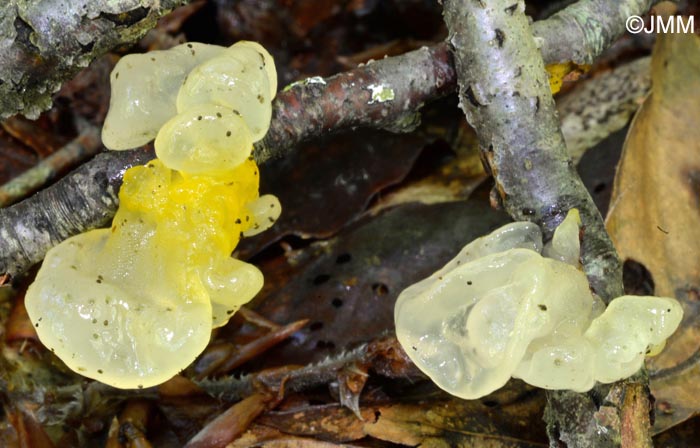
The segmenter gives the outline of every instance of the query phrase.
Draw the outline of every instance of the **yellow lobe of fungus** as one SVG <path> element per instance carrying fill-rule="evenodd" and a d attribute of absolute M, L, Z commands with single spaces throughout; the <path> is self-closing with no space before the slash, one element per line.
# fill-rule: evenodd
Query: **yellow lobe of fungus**
<path fill-rule="evenodd" d="M 282 213 L 278 199 L 271 195 L 258 196 L 259 170 L 251 155 L 253 138 L 262 138 L 269 127 L 271 102 L 276 86 L 276 72 L 270 55 L 259 44 L 243 42 L 228 49 L 187 43 L 167 51 L 122 58 L 112 75 L 113 98 L 103 134 L 107 147 L 120 150 L 145 143 L 155 136 L 157 160 L 126 170 L 119 194 L 120 205 L 110 228 L 94 230 L 72 237 L 49 251 L 35 281 L 27 291 L 25 305 L 41 341 L 74 371 L 118 388 L 147 387 L 163 383 L 191 363 L 209 343 L 211 329 L 224 325 L 237 310 L 256 295 L 263 286 L 263 275 L 255 266 L 230 257 L 241 237 L 267 230 Z M 226 54 L 225 65 L 232 61 L 238 73 L 216 72 L 221 54 Z M 227 87 L 227 97 L 217 102 L 207 84 Z M 180 96 L 192 102 L 178 111 Z"/>
<path fill-rule="evenodd" d="M 255 266 L 229 257 L 242 234 L 257 225 L 270 222 L 267 216 L 248 208 L 258 200 L 258 168 L 254 161 L 248 159 L 226 176 L 217 177 L 190 175 L 167 168 L 157 159 L 144 166 L 133 167 L 126 172 L 120 195 L 120 206 L 110 229 L 94 230 L 74 237 L 52 249 L 47 255 L 44 266 L 27 293 L 27 310 L 43 343 L 52 349 L 70 368 L 84 375 L 121 388 L 149 387 L 167 380 L 192 361 L 207 345 L 211 328 L 224 325 L 240 306 L 253 298 L 262 287 L 262 275 Z"/>
<path fill-rule="evenodd" d="M 102 140 L 107 148 L 115 150 L 131 149 L 145 144 L 154 138 L 162 125 L 170 118 L 176 114 L 176 95 L 188 73 L 196 66 L 222 53 L 226 49 L 220 46 L 197 43 L 185 43 L 167 50 L 128 55 L 121 58 L 111 73 L 111 93 L 109 111 L 102 128 Z"/>
<path fill-rule="evenodd" d="M 212 253 L 229 257 L 237 245 L 241 234 L 253 226 L 256 218 L 248 212 L 247 204 L 258 199 L 258 168 L 255 162 L 247 159 L 226 176 L 217 177 L 188 174 L 167 168 L 157 159 L 144 166 L 137 166 L 126 171 L 120 195 L 120 208 L 114 222 L 118 224 L 121 214 L 129 214 L 138 219 L 147 220 L 158 226 L 159 237 L 186 247 L 194 246 L 192 256 L 210 257 Z M 121 227 L 117 226 L 115 231 L 120 231 Z"/>

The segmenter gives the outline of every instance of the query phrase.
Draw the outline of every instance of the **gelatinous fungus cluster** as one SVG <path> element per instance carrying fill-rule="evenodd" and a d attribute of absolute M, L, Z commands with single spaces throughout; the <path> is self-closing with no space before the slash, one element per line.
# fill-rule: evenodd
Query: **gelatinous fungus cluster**
<path fill-rule="evenodd" d="M 236 310 L 259 292 L 264 280 L 258 268 L 230 256 L 241 238 L 270 228 L 282 211 L 278 199 L 273 195 L 258 196 L 259 171 L 251 156 L 252 144 L 263 137 L 270 125 L 271 101 L 277 89 L 274 62 L 266 50 L 254 42 L 240 42 L 228 48 L 189 42 L 169 50 L 123 57 L 112 71 L 112 96 L 102 138 L 109 149 L 130 149 L 155 139 L 157 159 L 127 171 L 119 194 L 120 206 L 110 228 L 93 230 L 70 238 L 49 251 L 43 265 L 26 296 L 26 308 L 42 342 L 71 368 L 83 375 L 120 388 L 148 387 L 164 382 L 191 363 L 208 344 L 212 328 L 225 324 Z"/>
<path fill-rule="evenodd" d="M 573 210 L 556 230 L 552 242 L 543 246 L 541 230 L 537 225 L 525 222 L 510 223 L 470 243 L 452 260 L 436 273 L 404 290 L 396 301 L 395 314 L 397 337 L 413 362 L 438 385 L 453 395 L 469 399 L 484 396 L 504 386 L 511 376 L 541 388 L 587 391 L 597 382 L 609 383 L 631 376 L 640 368 L 645 357 L 661 350 L 666 340 L 677 328 L 682 318 L 682 308 L 675 299 L 649 296 L 622 296 L 611 301 L 607 308 L 599 298 L 591 293 L 588 282 L 579 265 L 579 215 Z"/>

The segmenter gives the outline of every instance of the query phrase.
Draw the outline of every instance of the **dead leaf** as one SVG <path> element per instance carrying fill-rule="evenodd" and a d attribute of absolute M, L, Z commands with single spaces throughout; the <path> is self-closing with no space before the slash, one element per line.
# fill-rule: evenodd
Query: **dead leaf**
<path fill-rule="evenodd" d="M 239 438 L 227 446 L 227 448 L 247 448 L 251 447 L 270 448 L 353 448 L 367 445 L 342 444 L 318 440 L 314 438 L 293 436 L 285 433 L 269 426 L 253 423 L 246 432 Z"/>
<path fill-rule="evenodd" d="M 402 183 L 382 192 L 373 206 L 371 212 L 376 214 L 383 209 L 392 207 L 403 203 L 418 202 L 425 204 L 466 200 L 479 185 L 488 177 L 484 170 L 481 160 L 476 136 L 472 128 L 467 125 L 465 121 L 461 121 L 453 139 L 449 142 L 439 138 L 427 146 L 416 161 L 413 169 Z M 444 127 L 432 124 L 426 126 L 428 132 L 438 132 L 447 133 Z"/>
<path fill-rule="evenodd" d="M 635 118 L 626 141 L 615 182 L 607 224 L 607 228 L 622 259 L 635 261 L 645 266 L 651 274 L 657 295 L 677 298 L 682 302 L 685 314 L 681 327 L 671 339 L 661 356 L 649 359 L 648 365 L 653 376 L 652 389 L 657 399 L 656 432 L 662 431 L 688 418 L 700 409 L 700 383 L 695 375 L 697 354 L 700 344 L 700 264 L 697 259 L 700 252 L 700 128 L 697 123 L 700 107 L 697 94 L 700 90 L 700 38 L 691 34 L 659 34 L 652 62 L 652 92 Z"/>
<path fill-rule="evenodd" d="M 243 240 L 238 249 L 242 258 L 247 258 L 264 247 L 286 235 L 292 234 L 304 238 L 326 238 L 333 235 L 350 221 L 358 217 L 365 209 L 371 197 L 378 191 L 402 180 L 411 169 L 426 142 L 415 135 L 398 135 L 383 131 L 362 130 L 305 144 L 284 158 L 266 164 L 262 173 L 260 193 L 273 192 L 278 196 L 283 208 L 282 215 L 271 229 L 253 238 Z"/>
<path fill-rule="evenodd" d="M 280 260 L 260 265 L 266 279 L 265 289 L 252 303 L 257 312 L 276 322 L 290 322 L 308 318 L 311 324 L 295 334 L 285 343 L 269 351 L 262 366 L 255 364 L 258 360 L 252 361 L 257 369 L 289 364 L 304 364 L 322 359 L 328 355 L 372 339 L 394 329 L 394 304 L 399 292 L 416 281 L 429 275 L 453 256 L 466 243 L 504 223 L 507 217 L 483 205 L 471 204 L 465 201 L 430 205 L 408 204 L 385 211 L 377 216 L 368 216 L 333 240 L 311 246 L 303 251 L 304 262 L 287 261 L 286 269 L 273 265 Z"/>
<path fill-rule="evenodd" d="M 379 440 L 404 446 L 439 447 L 523 447 L 544 446 L 546 438 L 540 425 L 533 425 L 532 421 L 539 421 L 544 404 L 544 393 L 534 393 L 519 383 L 511 383 L 504 392 L 482 400 L 464 400 L 450 396 L 431 385 L 421 393 L 409 393 L 403 399 L 390 403 L 383 402 L 363 403 L 360 410 L 363 420 L 359 420 L 351 411 L 337 404 L 311 405 L 265 414 L 258 419 L 257 423 L 276 429 L 278 434 L 254 430 L 243 436 L 250 443 L 264 439 L 269 441 L 291 435 L 297 437 L 312 437 L 335 443 L 345 443 L 365 440 L 374 441 L 368 446 L 376 446 Z"/>
<path fill-rule="evenodd" d="M 573 62 L 569 61 L 568 62 L 549 64 L 546 67 L 549 77 L 550 89 L 553 95 L 554 94 L 558 93 L 561 89 L 565 81 L 575 81 L 583 74 L 590 70 L 591 66 L 589 65 L 579 65 Z"/>
<path fill-rule="evenodd" d="M 228 410 L 221 414 L 209 423 L 187 443 L 186 448 L 222 448 L 245 431 L 250 423 L 264 410 L 270 399 L 262 394 L 256 393 L 232 406 Z"/>

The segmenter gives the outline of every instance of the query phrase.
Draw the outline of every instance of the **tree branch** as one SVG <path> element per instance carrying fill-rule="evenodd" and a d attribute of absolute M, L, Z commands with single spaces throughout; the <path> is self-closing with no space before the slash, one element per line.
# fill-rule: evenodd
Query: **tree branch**
<path fill-rule="evenodd" d="M 625 32 L 625 25 L 628 18 L 634 15 L 640 16 L 645 14 L 653 4 L 657 3 L 661 0 L 580 0 L 552 16 L 546 20 L 535 22 L 532 27 L 533 35 L 542 42 L 541 49 L 542 56 L 546 63 L 572 61 L 578 64 L 591 65 L 597 57 Z M 558 35 L 557 39 L 547 38 Z"/>
<path fill-rule="evenodd" d="M 5 283 L 12 277 L 24 271 L 42 259 L 47 250 L 73 235 L 106 224 L 116 211 L 118 200 L 118 193 L 124 171 L 134 165 L 144 164 L 153 158 L 153 153 L 145 150 L 133 150 L 133 151 L 102 153 L 49 188 L 40 192 L 31 198 L 11 207 L 0 210 L 0 285 Z"/>
<path fill-rule="evenodd" d="M 38 117 L 40 112 L 51 107 L 52 102 L 51 95 L 60 88 L 61 83 L 71 78 L 96 58 L 117 47 L 135 42 L 154 26 L 159 17 L 188 0 L 125 0 L 116 2 L 106 0 L 58 3 L 41 0 L 5 0 L 0 6 L 0 117 L 4 118 L 19 113 L 33 119 Z"/>
<path fill-rule="evenodd" d="M 547 240 L 570 208 L 578 208 L 583 222 L 582 261 L 592 289 L 607 302 L 623 293 L 620 261 L 606 232 L 601 216 L 577 174 L 566 150 L 543 62 L 524 12 L 524 3 L 510 0 L 446 0 L 444 7 L 445 20 L 454 50 L 461 106 L 478 136 L 483 159 L 492 172 L 501 201 L 513 219 L 534 221 L 544 229 Z M 604 447 L 619 445 L 620 420 L 643 422 L 640 415 L 630 415 L 649 408 L 648 397 L 637 394 L 634 401 L 597 405 L 612 394 L 643 388 L 647 383 L 643 374 L 635 385 L 633 378 L 613 385 L 600 385 L 586 395 L 567 391 L 549 391 L 546 418 L 551 444 L 556 447 L 560 442 L 583 447 Z M 648 428 L 635 427 L 635 431 L 627 431 L 628 440 L 641 443 L 640 437 L 649 436 Z M 633 409 L 626 406 L 633 402 Z"/>
<path fill-rule="evenodd" d="M 275 101 L 271 126 L 263 141 L 256 144 L 256 160 L 265 161 L 269 158 L 281 157 L 300 142 L 338 130 L 359 127 L 369 127 L 396 132 L 409 132 L 415 129 L 420 122 L 419 111 L 425 103 L 453 93 L 456 88 L 456 79 L 451 56 L 446 44 L 439 44 L 363 65 L 356 69 L 327 78 L 316 77 L 297 82 L 286 88 Z"/>
<path fill-rule="evenodd" d="M 477 130 L 483 157 L 496 180 L 496 188 L 507 211 L 514 220 L 528 220 L 538 223 L 545 230 L 545 238 L 549 238 L 571 208 L 579 208 L 585 232 L 582 244 L 582 261 L 593 290 L 606 301 L 623 294 L 620 263 L 605 229 L 602 218 L 568 156 L 545 69 L 523 12 L 508 1 L 498 1 L 489 7 L 476 7 L 472 1 L 462 0 L 445 2 L 445 19 L 451 34 L 450 40 L 455 49 L 455 60 L 460 88 L 460 103 L 471 125 Z"/>

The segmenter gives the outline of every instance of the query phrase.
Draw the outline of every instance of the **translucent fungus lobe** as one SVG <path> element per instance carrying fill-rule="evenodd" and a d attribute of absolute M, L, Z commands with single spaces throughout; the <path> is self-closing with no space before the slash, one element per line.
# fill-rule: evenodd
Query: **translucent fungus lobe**
<path fill-rule="evenodd" d="M 455 396 L 471 399 L 486 395 L 505 385 L 510 377 L 516 377 L 538 387 L 553 389 L 590 390 L 596 381 L 608 383 L 630 376 L 640 368 L 648 350 L 655 350 L 675 331 L 682 317 L 682 309 L 676 300 L 670 298 L 625 296 L 614 299 L 604 311 L 600 299 L 591 294 L 585 274 L 579 268 L 579 220 L 577 211 L 572 211 L 556 231 L 552 242 L 543 247 L 539 227 L 529 223 L 509 224 L 469 244 L 441 270 L 404 290 L 396 301 L 395 316 L 397 337 L 411 359 L 438 385 Z M 542 250 L 552 258 L 541 256 Z"/>
<path fill-rule="evenodd" d="M 271 103 L 276 87 L 276 74 L 271 56 L 258 44 L 245 42 L 226 48 L 200 44 L 183 44 L 170 50 L 123 57 L 112 72 L 112 98 L 103 133 L 104 144 L 112 149 L 127 149 L 146 143 L 155 137 L 157 160 L 126 170 L 119 195 L 120 205 L 110 228 L 94 230 L 68 239 L 48 252 L 44 264 L 26 295 L 26 308 L 42 342 L 76 372 L 119 388 L 149 387 L 166 381 L 191 363 L 207 345 L 212 328 L 225 325 L 234 313 L 262 289 L 263 274 L 253 265 L 231 257 L 241 237 L 268 229 L 282 212 L 278 199 L 271 195 L 258 196 L 259 168 L 251 156 L 253 140 L 262 138 L 269 127 Z"/>

